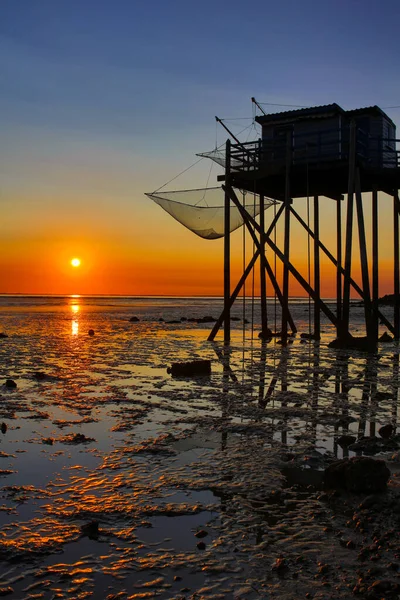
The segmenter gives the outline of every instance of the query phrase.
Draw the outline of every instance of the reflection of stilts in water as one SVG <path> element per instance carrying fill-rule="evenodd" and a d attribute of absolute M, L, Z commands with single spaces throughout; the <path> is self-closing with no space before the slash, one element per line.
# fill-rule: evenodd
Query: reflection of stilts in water
<path fill-rule="evenodd" d="M 279 364 L 275 369 L 267 390 L 265 393 L 265 380 L 266 358 L 266 343 L 263 342 L 260 359 L 260 376 L 259 385 L 258 404 L 260 408 L 264 409 L 273 397 L 276 387 L 279 381 L 281 382 L 281 391 L 284 392 L 288 390 L 287 375 L 289 348 L 283 345 L 281 349 Z M 286 425 L 288 418 L 288 414 L 283 414 L 282 419 L 284 423 L 282 431 L 282 443 L 287 444 L 287 436 Z M 282 398 L 281 405 L 282 409 L 287 407 L 287 401 Z"/>
<path fill-rule="evenodd" d="M 265 406 L 264 402 L 265 384 L 265 379 L 267 347 L 265 340 L 261 341 L 260 365 L 259 380 L 259 384 L 258 403 L 260 407 L 264 408 Z"/>
<path fill-rule="evenodd" d="M 273 375 L 267 390 L 264 397 L 265 385 L 265 374 L 266 360 L 264 359 L 262 353 L 261 368 L 264 368 L 264 373 L 262 377 L 260 375 L 260 383 L 262 382 L 262 386 L 260 385 L 259 396 L 259 403 L 260 408 L 265 408 L 271 399 L 275 390 L 277 384 L 280 376 L 283 370 L 286 369 L 286 360 L 283 359 L 283 347 L 282 350 L 278 366 L 275 369 L 274 375 Z M 264 352 L 266 352 L 266 346 L 264 346 Z M 275 356 L 274 358 L 274 368 L 275 366 Z"/>
<path fill-rule="evenodd" d="M 281 388 L 282 392 L 286 392 L 288 388 L 287 381 L 287 371 L 288 357 L 289 349 L 286 347 L 282 347 L 281 370 Z M 285 413 L 283 417 L 283 425 L 281 433 L 281 438 L 282 444 L 287 444 L 287 427 L 288 415 Z M 282 399 L 281 405 L 282 409 L 287 407 L 287 401 Z"/>
<path fill-rule="evenodd" d="M 223 390 L 224 396 L 222 408 L 222 416 L 224 419 L 228 417 L 230 412 L 229 385 L 230 377 L 234 376 L 234 380 L 238 381 L 236 377 L 232 371 L 230 365 L 230 349 L 228 345 L 224 345 L 223 348 Z M 221 450 L 225 450 L 227 446 L 227 441 L 228 435 L 226 430 L 223 430 L 221 436 Z"/>
<path fill-rule="evenodd" d="M 371 398 L 369 419 L 370 421 L 370 426 L 369 430 L 370 436 L 376 436 L 376 421 L 377 403 L 376 399 L 377 387 L 378 365 L 378 360 L 376 356 L 372 358 L 370 369 L 370 373 L 371 383 L 370 392 Z"/>
<path fill-rule="evenodd" d="M 311 388 L 311 406 L 312 410 L 311 429 L 314 445 L 317 440 L 318 406 L 319 395 L 320 379 L 319 375 L 320 357 L 320 347 L 319 342 L 314 342 L 313 363 L 312 390 Z"/>
<path fill-rule="evenodd" d="M 392 383 L 393 397 L 392 412 L 392 416 L 391 421 L 394 428 L 396 428 L 397 424 L 398 397 L 399 391 L 399 354 L 395 353 L 393 356 L 393 376 Z"/>
<path fill-rule="evenodd" d="M 227 383 L 229 383 L 229 377 L 236 383 L 238 383 L 238 379 L 236 375 L 233 371 L 230 366 L 230 347 L 225 344 L 221 350 L 217 343 L 213 343 L 213 347 L 216 354 L 223 366 L 223 371 L 224 375 L 228 374 L 228 379 Z M 225 376 L 224 379 L 225 382 Z"/>
<path fill-rule="evenodd" d="M 366 360 L 364 376 L 364 382 L 362 391 L 361 406 L 361 415 L 359 423 L 358 434 L 358 438 L 365 436 L 366 430 L 366 425 L 368 414 L 368 403 L 371 396 L 371 409 L 372 407 L 372 382 L 374 378 L 374 370 L 376 378 L 376 357 L 372 355 L 368 355 Z M 375 420 L 372 424 L 372 410 L 371 413 L 371 421 L 370 430 L 372 436 L 372 429 L 375 434 Z"/>
<path fill-rule="evenodd" d="M 348 394 L 349 388 L 348 384 L 349 370 L 349 355 L 346 353 L 339 352 L 336 358 L 335 375 L 335 401 L 332 407 L 336 410 L 341 411 L 341 416 L 335 424 L 334 429 L 334 453 L 335 457 L 338 457 L 338 448 L 337 439 L 339 435 L 339 428 L 342 427 L 342 435 L 348 434 L 349 426 L 348 415 L 349 417 L 348 398 Z M 348 450 L 347 446 L 343 446 L 343 457 L 348 457 Z"/>

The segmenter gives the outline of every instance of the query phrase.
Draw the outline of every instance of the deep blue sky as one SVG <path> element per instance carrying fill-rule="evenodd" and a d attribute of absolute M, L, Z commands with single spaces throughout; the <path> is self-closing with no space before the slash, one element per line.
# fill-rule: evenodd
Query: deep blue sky
<path fill-rule="evenodd" d="M 254 95 L 260 102 L 313 105 L 336 102 L 348 109 L 375 104 L 384 108 L 400 104 L 399 0 L 354 0 L 256 1 L 182 0 L 0 0 L 0 128 L 2 143 L 0 150 L 0 201 L 7 216 L 0 226 L 0 236 L 17 242 L 27 236 L 47 235 L 56 220 L 80 227 L 72 218 L 79 210 L 80 222 L 88 220 L 103 232 L 125 239 L 144 236 L 139 218 L 161 219 L 163 227 L 180 227 L 143 198 L 143 192 L 155 189 L 195 160 L 195 152 L 211 149 L 215 143 L 215 115 L 223 117 L 252 117 L 250 98 Z M 400 126 L 400 109 L 386 109 L 390 117 Z M 233 129 L 242 128 L 245 122 L 231 122 Z M 221 142 L 227 137 L 220 129 L 217 140 Z M 45 222 L 39 222 L 38 215 L 46 214 Z"/>
<path fill-rule="evenodd" d="M 154 0 L 150 2 L 130 0 L 1 0 L 0 9 L 1 125 L 36 126 L 46 129 L 77 129 L 90 135 L 163 136 L 179 137 L 183 130 L 190 134 L 212 125 L 213 116 L 250 116 L 249 97 L 254 95 L 261 101 L 306 105 L 337 102 L 348 108 L 377 103 L 383 106 L 400 105 L 400 51 L 399 42 L 400 4 L 397 0 L 369 1 L 345 0 L 261 2 L 243 2 Z M 395 119 L 400 113 L 392 111 Z"/>

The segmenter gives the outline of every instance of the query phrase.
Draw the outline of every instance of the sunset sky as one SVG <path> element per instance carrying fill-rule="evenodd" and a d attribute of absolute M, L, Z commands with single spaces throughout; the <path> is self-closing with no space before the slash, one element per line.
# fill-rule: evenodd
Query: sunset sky
<path fill-rule="evenodd" d="M 347 109 L 377 104 L 385 110 L 400 130 L 400 56 L 399 43 L 400 3 L 396 0 L 316 0 L 269 2 L 160 0 L 1 0 L 0 5 L 0 293 L 215 295 L 222 292 L 222 240 L 205 241 L 192 234 L 144 196 L 196 162 L 195 154 L 225 142 L 226 134 L 215 126 L 214 114 L 222 118 L 248 118 L 252 116 L 251 96 L 264 103 L 309 106 L 335 102 Z M 382 193 L 379 218 L 388 225 L 381 246 L 381 294 L 391 291 L 391 200 Z M 206 186 L 211 164 L 205 160 L 169 185 L 169 189 Z M 321 230 L 328 247 L 335 250 L 332 235 L 333 201 L 323 200 Z M 242 233 L 232 235 L 235 279 L 242 267 Z M 334 291 L 334 273 L 323 262 L 323 295 L 330 296 Z M 306 271 L 306 237 L 294 238 L 293 248 Z M 226 122 L 236 133 L 251 123 L 251 119 Z M 218 170 L 213 168 L 209 185 L 215 184 Z M 70 265 L 74 256 L 82 260 L 79 268 Z M 305 201 L 299 199 L 299 209 L 304 215 Z M 285 108 L 270 105 L 271 113 Z M 252 247 L 247 243 L 248 259 Z"/>

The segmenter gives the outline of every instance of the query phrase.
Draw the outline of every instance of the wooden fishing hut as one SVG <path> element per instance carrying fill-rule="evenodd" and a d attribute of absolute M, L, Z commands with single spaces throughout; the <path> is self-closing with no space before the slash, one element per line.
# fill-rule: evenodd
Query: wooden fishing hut
<path fill-rule="evenodd" d="M 336 328 L 338 341 L 344 344 L 352 338 L 349 334 L 350 293 L 353 288 L 364 302 L 367 339 L 369 347 L 377 346 L 379 320 L 383 323 L 396 339 L 400 339 L 400 306 L 395 302 L 393 322 L 381 314 L 378 307 L 379 267 L 378 243 L 379 239 L 378 200 L 379 192 L 384 192 L 393 198 L 393 289 L 395 297 L 399 298 L 400 272 L 399 252 L 400 178 L 399 152 L 396 147 L 396 128 L 390 118 L 377 106 L 345 111 L 337 104 L 333 104 L 267 114 L 253 97 L 253 102 L 263 113 L 254 119 L 262 126 L 262 138 L 254 142 L 244 143 L 227 141 L 225 149 L 225 173 L 217 178 L 222 181 L 225 195 L 224 278 L 224 309 L 208 339 L 213 340 L 220 326 L 224 323 L 224 342 L 230 341 L 230 310 L 255 262 L 260 259 L 260 268 L 262 336 L 270 335 L 267 318 L 266 277 L 269 278 L 282 308 L 281 334 L 284 342 L 291 331 L 296 333 L 296 326 L 290 314 L 289 301 L 289 273 L 313 300 L 313 338 L 320 339 L 320 316 L 322 312 Z M 231 203 L 241 212 L 245 224 L 254 242 L 255 252 L 235 288 L 231 291 L 229 226 Z M 313 285 L 302 276 L 295 264 L 296 258 L 291 242 L 291 221 L 297 220 L 313 240 Z M 336 311 L 332 310 L 320 296 L 320 256 L 322 252 L 336 266 Z M 336 203 L 336 256 L 331 253 L 320 238 L 320 204 L 327 201 Z M 368 259 L 364 217 L 363 195 L 366 191 L 372 193 L 372 240 L 371 255 Z M 238 189 L 260 196 L 260 217 L 258 223 L 242 205 L 236 193 Z M 313 198 L 313 223 L 306 223 L 296 211 L 295 198 Z M 352 278 L 352 242 L 357 235 L 362 276 L 359 284 Z M 271 224 L 266 227 L 263 206 L 265 197 L 279 200 L 280 206 Z M 282 286 L 278 284 L 269 259 L 271 252 L 283 263 Z M 283 247 L 278 247 L 272 234 L 279 220 L 284 220 Z M 354 225 L 354 213 L 357 221 L 357 231 Z M 370 283 L 370 265 L 373 279 Z M 345 223 L 342 228 L 342 213 Z"/>

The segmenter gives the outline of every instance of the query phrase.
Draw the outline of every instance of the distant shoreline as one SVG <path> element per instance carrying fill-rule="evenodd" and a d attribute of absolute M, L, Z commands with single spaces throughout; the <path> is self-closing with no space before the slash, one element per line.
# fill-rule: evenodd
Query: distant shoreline
<path fill-rule="evenodd" d="M 399 304 L 400 304 L 400 297 L 399 295 L 391 294 L 386 294 L 386 295 L 378 299 L 378 303 L 381 305 L 393 306 Z"/>

